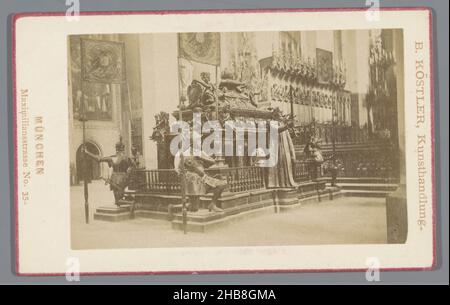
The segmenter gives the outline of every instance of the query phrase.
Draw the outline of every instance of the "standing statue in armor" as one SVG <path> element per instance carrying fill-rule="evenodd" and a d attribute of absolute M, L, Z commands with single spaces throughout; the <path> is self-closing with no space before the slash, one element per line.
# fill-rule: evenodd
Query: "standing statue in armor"
<path fill-rule="evenodd" d="M 105 157 L 101 157 L 90 152 L 86 150 L 84 151 L 86 155 L 92 158 L 98 162 L 103 162 L 107 163 L 109 167 L 113 169 L 112 174 L 110 178 L 106 180 L 106 183 L 109 183 L 110 187 L 114 194 L 115 202 L 116 206 L 120 206 L 120 200 L 122 200 L 125 194 L 125 190 L 128 185 L 129 181 L 129 172 L 133 169 L 134 165 L 132 159 L 127 156 L 125 152 L 125 147 L 122 141 L 122 137 L 120 137 L 120 141 L 115 145 L 116 150 L 116 154 L 111 156 Z"/>

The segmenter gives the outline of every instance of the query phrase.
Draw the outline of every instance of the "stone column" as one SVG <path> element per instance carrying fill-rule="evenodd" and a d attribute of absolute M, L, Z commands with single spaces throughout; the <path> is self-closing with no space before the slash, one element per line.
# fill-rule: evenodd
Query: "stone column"
<path fill-rule="evenodd" d="M 143 34 L 139 36 L 141 70 L 142 92 L 142 117 L 143 139 L 145 165 L 147 169 L 156 169 L 158 165 L 157 162 L 157 144 L 150 140 L 155 124 L 155 120 L 154 116 L 161 111 L 170 113 L 177 109 L 179 102 L 178 61 L 177 38 L 177 34 L 173 33 L 160 33 L 158 34 Z M 172 116 L 170 120 L 175 120 Z"/>
<path fill-rule="evenodd" d="M 408 228 L 407 217 L 406 184 L 405 153 L 405 112 L 404 89 L 404 67 L 403 34 L 401 30 L 393 30 L 393 44 L 396 56 L 396 64 L 395 68 L 397 83 L 397 107 L 398 129 L 398 165 L 400 176 L 399 185 L 397 190 L 386 198 L 387 232 L 387 239 L 388 243 L 405 243 L 407 238 L 407 232 Z"/>

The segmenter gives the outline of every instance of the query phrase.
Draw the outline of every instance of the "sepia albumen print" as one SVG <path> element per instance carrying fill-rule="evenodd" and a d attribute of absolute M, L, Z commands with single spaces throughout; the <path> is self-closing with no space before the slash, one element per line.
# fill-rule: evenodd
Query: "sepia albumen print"
<path fill-rule="evenodd" d="M 365 10 L 205 12 L 83 15 L 78 22 L 68 22 L 64 16 L 21 15 L 14 18 L 14 47 L 16 135 L 16 201 L 17 273 L 22 274 L 64 274 L 74 261 L 82 274 L 117 274 L 158 273 L 365 270 L 375 264 L 382 269 L 429 269 L 435 266 L 434 130 L 431 11 L 421 8 L 404 10 L 382 9 L 377 20 L 368 20 Z"/>
<path fill-rule="evenodd" d="M 337 30 L 323 31 L 217 32 L 138 34 L 74 35 L 68 36 L 69 66 L 70 160 L 72 248 L 77 249 L 98 249 L 197 246 L 241 246 L 404 243 L 407 237 L 404 149 L 403 105 L 403 31 L 399 29 Z M 185 143 L 183 161 L 171 146 L 178 148 L 181 142 Z M 277 124 L 279 129 L 272 137 L 269 133 L 270 122 Z M 261 165 L 269 156 L 276 157 L 271 165 Z M 193 155 L 194 145 L 201 153 Z"/>

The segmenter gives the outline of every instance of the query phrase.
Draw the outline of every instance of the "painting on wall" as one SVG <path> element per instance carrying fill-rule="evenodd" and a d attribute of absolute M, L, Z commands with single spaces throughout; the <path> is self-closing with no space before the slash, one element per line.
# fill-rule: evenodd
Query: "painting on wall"
<path fill-rule="evenodd" d="M 319 83 L 324 84 L 328 84 L 332 81 L 333 75 L 333 52 L 318 48 L 316 50 L 317 73 L 317 78 Z"/>
<path fill-rule="evenodd" d="M 112 91 L 111 84 L 102 82 L 86 81 L 82 82 L 82 67 L 81 60 L 82 56 L 81 43 L 81 36 L 71 36 L 70 39 L 71 76 L 72 91 L 73 111 L 73 115 L 74 119 L 79 119 L 84 106 L 85 115 L 87 120 L 96 120 L 103 121 L 112 120 Z M 92 72 L 92 77 L 99 74 L 96 72 Z"/>

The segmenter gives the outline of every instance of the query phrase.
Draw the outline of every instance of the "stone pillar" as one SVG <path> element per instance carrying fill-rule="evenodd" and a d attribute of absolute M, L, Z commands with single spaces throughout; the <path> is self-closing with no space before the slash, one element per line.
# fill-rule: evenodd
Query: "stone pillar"
<path fill-rule="evenodd" d="M 393 30 L 393 43 L 396 56 L 396 64 L 395 69 L 397 81 L 397 107 L 398 129 L 398 165 L 400 176 L 399 186 L 397 190 L 386 198 L 387 233 L 387 239 L 388 243 L 405 243 L 407 238 L 407 230 L 408 230 L 407 215 L 406 182 L 405 153 L 405 112 L 404 89 L 404 69 L 403 34 L 401 30 Z"/>
<path fill-rule="evenodd" d="M 170 112 L 177 109 L 179 102 L 178 63 L 177 34 L 173 33 L 162 33 L 160 34 L 143 34 L 139 36 L 141 70 L 142 90 L 142 117 L 143 139 L 145 165 L 147 169 L 156 169 L 158 165 L 157 162 L 157 144 L 150 139 L 156 122 L 154 116 L 161 111 Z M 172 116 L 170 120 L 175 120 Z"/>

